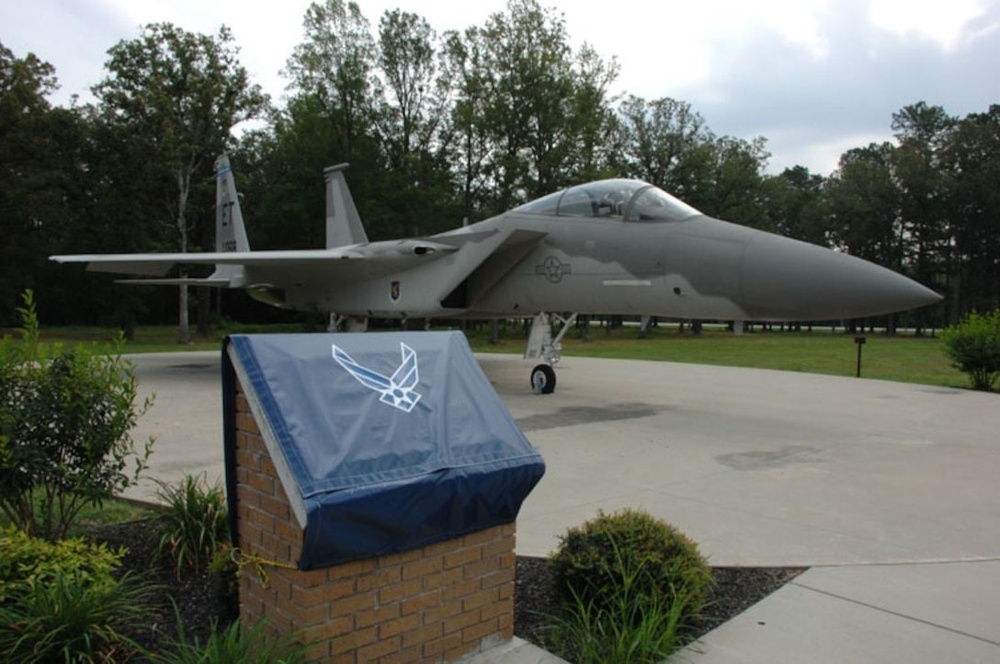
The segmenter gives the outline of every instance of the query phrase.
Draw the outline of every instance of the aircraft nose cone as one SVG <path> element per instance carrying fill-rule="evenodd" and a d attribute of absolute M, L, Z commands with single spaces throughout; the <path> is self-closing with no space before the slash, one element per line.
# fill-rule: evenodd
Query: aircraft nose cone
<path fill-rule="evenodd" d="M 940 295 L 908 278 L 890 270 L 858 258 L 806 243 L 775 235 L 759 233 L 746 244 L 742 266 L 742 289 L 745 309 L 751 317 L 764 320 L 836 320 L 867 317 L 912 309 L 940 301 Z"/>

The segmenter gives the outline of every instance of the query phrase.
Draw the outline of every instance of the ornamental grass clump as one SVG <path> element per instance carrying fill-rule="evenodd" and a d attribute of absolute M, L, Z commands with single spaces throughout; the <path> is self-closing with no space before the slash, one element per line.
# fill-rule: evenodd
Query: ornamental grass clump
<path fill-rule="evenodd" d="M 158 481 L 157 497 L 168 507 L 164 518 L 164 524 L 157 550 L 158 556 L 168 553 L 174 560 L 176 573 L 179 577 L 184 568 L 195 569 L 205 569 L 227 546 L 230 538 L 226 494 L 219 485 L 208 485 L 205 473 L 198 476 L 187 475 L 179 482 L 173 485 Z"/>
<path fill-rule="evenodd" d="M 712 571 L 694 543 L 673 527 L 641 510 L 626 509 L 614 514 L 599 513 L 598 517 L 568 531 L 550 560 L 557 584 L 564 597 L 566 610 L 550 618 L 546 640 L 556 651 L 578 663 L 615 661 L 658 662 L 685 643 L 685 631 L 697 621 L 713 586 Z"/>

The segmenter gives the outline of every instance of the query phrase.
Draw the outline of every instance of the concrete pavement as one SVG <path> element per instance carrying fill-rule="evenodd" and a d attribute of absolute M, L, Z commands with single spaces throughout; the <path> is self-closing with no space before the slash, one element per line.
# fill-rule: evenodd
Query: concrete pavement
<path fill-rule="evenodd" d="M 1000 662 L 1000 488 L 1000 396 L 962 390 L 783 372 L 664 363 L 567 358 L 558 366 L 559 386 L 555 394 L 537 397 L 529 391 L 528 364 L 515 355 L 480 355 L 479 362 L 516 420 L 547 461 L 547 474 L 525 503 L 518 521 L 518 554 L 545 555 L 557 545 L 560 534 L 603 511 L 640 506 L 691 535 L 714 566 L 804 566 L 812 568 L 792 583 L 675 657 L 676 661 L 704 664 L 731 662 Z M 168 482 L 203 470 L 211 480 L 223 478 L 218 352 L 136 356 L 141 390 L 157 392 L 157 403 L 142 420 L 136 436 L 157 436 L 150 475 Z M 130 492 L 134 498 L 153 498 L 155 485 L 147 483 Z"/>

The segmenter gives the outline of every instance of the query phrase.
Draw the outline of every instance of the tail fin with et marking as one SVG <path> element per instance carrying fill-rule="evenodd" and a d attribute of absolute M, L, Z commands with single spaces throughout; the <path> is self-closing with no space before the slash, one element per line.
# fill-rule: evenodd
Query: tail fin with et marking
<path fill-rule="evenodd" d="M 228 155 L 224 152 L 216 159 L 215 170 L 217 183 L 216 202 L 216 235 L 215 246 L 216 252 L 249 252 L 250 248 L 234 178 Z M 228 280 L 230 287 L 238 287 L 246 281 L 243 267 L 238 265 L 217 264 L 211 278 Z"/>
<path fill-rule="evenodd" d="M 218 157 L 215 163 L 215 170 L 217 181 L 216 212 L 216 244 L 215 248 L 217 252 L 246 252 L 250 249 L 233 174 L 228 155 L 224 153 Z"/>

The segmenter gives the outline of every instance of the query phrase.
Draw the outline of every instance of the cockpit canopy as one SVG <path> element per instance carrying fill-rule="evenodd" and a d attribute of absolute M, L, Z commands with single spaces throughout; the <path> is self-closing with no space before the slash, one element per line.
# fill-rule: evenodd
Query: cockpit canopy
<path fill-rule="evenodd" d="M 624 179 L 610 179 L 575 186 L 546 196 L 518 207 L 514 211 L 522 213 L 577 217 L 608 217 L 621 219 L 625 221 L 678 221 L 703 214 L 696 209 L 654 186 L 640 181 Z"/>

